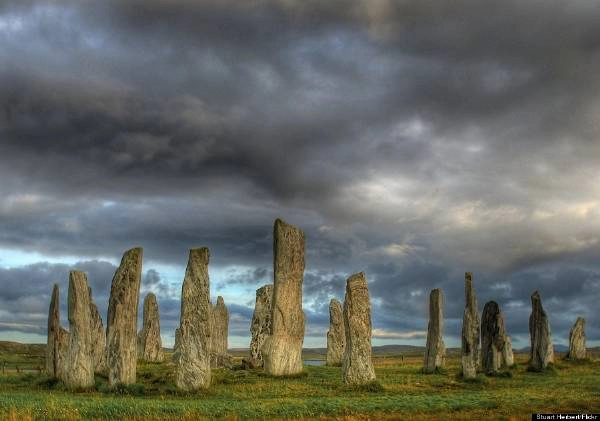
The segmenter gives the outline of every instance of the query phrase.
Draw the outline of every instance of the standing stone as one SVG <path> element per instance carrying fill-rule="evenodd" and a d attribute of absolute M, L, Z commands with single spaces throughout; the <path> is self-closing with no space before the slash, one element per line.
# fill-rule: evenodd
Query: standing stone
<path fill-rule="evenodd" d="M 506 338 L 503 316 L 498 305 L 495 301 L 489 301 L 484 307 L 481 323 L 481 338 L 482 370 L 487 374 L 495 374 L 504 364 L 504 358 Z"/>
<path fill-rule="evenodd" d="M 262 287 L 256 290 L 256 296 L 255 307 L 252 319 L 251 330 L 252 337 L 250 345 L 250 358 L 252 362 L 251 366 L 259 367 L 263 365 L 263 358 L 261 350 L 263 344 L 267 336 L 271 335 L 271 320 L 273 285 L 269 284 Z"/>
<path fill-rule="evenodd" d="M 505 343 L 502 354 L 503 364 L 506 367 L 510 367 L 514 366 L 514 357 L 512 345 L 512 341 L 510 336 L 505 336 Z"/>
<path fill-rule="evenodd" d="M 336 299 L 331 299 L 329 308 L 330 322 L 330 327 L 327 333 L 327 349 L 326 364 L 329 366 L 340 366 L 342 364 L 346 341 L 344 324 L 343 309 L 342 304 Z"/>
<path fill-rule="evenodd" d="M 351 276 L 347 279 L 343 315 L 346 345 L 344 350 L 342 367 L 344 383 L 355 385 L 365 384 L 374 381 L 376 378 L 372 362 L 371 354 L 372 350 L 371 343 L 372 326 L 371 319 L 371 308 L 367 281 L 364 273 L 360 272 Z"/>
<path fill-rule="evenodd" d="M 176 384 L 178 388 L 188 391 L 209 387 L 211 380 L 210 353 L 211 335 L 211 311 L 209 277 L 208 271 L 209 255 L 209 249 L 204 247 L 190 250 L 186 272 L 182 288 L 180 330 L 179 354 L 176 371 Z"/>
<path fill-rule="evenodd" d="M 143 326 L 138 335 L 138 357 L 147 362 L 162 362 L 164 358 L 160 333 L 160 326 L 159 309 L 156 297 L 153 293 L 148 293 L 144 299 L 143 312 Z"/>
<path fill-rule="evenodd" d="M 106 361 L 106 331 L 103 325 L 102 319 L 97 307 L 92 298 L 92 289 L 89 287 L 90 314 L 91 330 L 91 339 L 92 343 L 91 348 L 92 358 L 94 362 L 94 369 L 96 373 L 105 373 L 107 368 Z"/>
<path fill-rule="evenodd" d="M 275 376 L 293 375 L 302 372 L 303 368 L 302 353 L 305 325 L 305 317 L 302 308 L 302 288 L 305 263 L 304 259 L 305 237 L 303 231 L 278 219 L 274 222 L 274 288 L 272 302 L 272 333 L 264 341 L 262 350 L 265 372 Z"/>
<path fill-rule="evenodd" d="M 229 320 L 228 311 L 222 296 L 218 296 L 216 305 L 212 309 L 212 323 L 211 346 L 211 363 L 212 367 L 231 367 L 231 360 L 228 354 L 228 322 Z"/>
<path fill-rule="evenodd" d="M 529 326 L 531 342 L 529 368 L 532 371 L 543 371 L 549 364 L 554 362 L 554 354 L 549 323 L 547 315 L 542 306 L 541 299 L 539 292 L 535 291 L 531 296 L 532 310 L 529 320 Z"/>
<path fill-rule="evenodd" d="M 110 387 L 119 384 L 131 384 L 136 382 L 137 343 L 137 323 L 143 252 L 142 248 L 135 248 L 124 252 L 120 265 L 115 274 L 112 281 L 108 310 L 107 331 L 107 348 L 108 378 Z"/>
<path fill-rule="evenodd" d="M 69 334 L 69 345 L 67 357 L 65 384 L 71 388 L 88 388 L 94 385 L 94 362 L 92 354 L 92 340 L 90 311 L 89 290 L 85 273 L 78 271 L 71 271 L 69 277 L 68 310 L 68 318 L 70 327 Z"/>
<path fill-rule="evenodd" d="M 433 373 L 444 367 L 445 361 L 445 345 L 443 339 L 443 295 L 441 289 L 433 289 L 430 294 L 428 331 L 423 372 L 426 373 Z"/>
<path fill-rule="evenodd" d="M 172 359 L 173 362 L 177 363 L 180 353 L 181 332 L 179 328 L 175 329 L 174 341 L 174 345 Z"/>
<path fill-rule="evenodd" d="M 49 310 L 48 325 L 48 331 L 46 353 L 46 371 L 49 377 L 57 379 L 64 379 L 65 368 L 68 346 L 68 332 L 60 326 L 60 317 L 59 288 L 57 284 L 54 284 Z"/>
<path fill-rule="evenodd" d="M 569 350 L 565 358 L 576 360 L 586 359 L 586 347 L 585 324 L 585 319 L 581 317 L 578 317 L 576 322 L 570 331 L 569 340 Z"/>
<path fill-rule="evenodd" d="M 475 292 L 472 283 L 472 272 L 465 272 L 465 308 L 463 316 L 461 356 L 463 378 L 468 379 L 472 379 L 476 377 L 480 359 L 480 319 Z"/>

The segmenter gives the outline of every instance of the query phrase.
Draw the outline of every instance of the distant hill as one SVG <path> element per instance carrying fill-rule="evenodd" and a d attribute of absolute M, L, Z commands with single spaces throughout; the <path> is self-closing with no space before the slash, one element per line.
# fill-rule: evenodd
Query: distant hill
<path fill-rule="evenodd" d="M 24 344 L 16 342 L 6 341 L 0 341 L 0 353 L 11 354 L 17 354 L 32 355 L 43 356 L 45 352 L 46 346 L 45 344 Z"/>

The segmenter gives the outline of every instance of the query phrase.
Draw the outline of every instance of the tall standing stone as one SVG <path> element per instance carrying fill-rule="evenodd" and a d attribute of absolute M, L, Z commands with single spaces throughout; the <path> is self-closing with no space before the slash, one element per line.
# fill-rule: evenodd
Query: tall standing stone
<path fill-rule="evenodd" d="M 230 366 L 229 361 L 230 363 L 228 352 L 228 326 L 229 318 L 228 311 L 222 296 L 218 296 L 216 305 L 212 309 L 212 323 L 211 346 L 211 363 L 213 367 L 217 367 Z"/>
<path fill-rule="evenodd" d="M 182 288 L 179 353 L 176 371 L 176 384 L 178 388 L 188 391 L 209 387 L 211 380 L 210 353 L 211 335 L 211 311 L 209 277 L 208 271 L 209 255 L 209 249 L 204 247 L 190 250 L 186 272 Z"/>
<path fill-rule="evenodd" d="M 69 277 L 68 308 L 68 318 L 70 327 L 69 332 L 69 344 L 66 368 L 66 385 L 71 388 L 88 388 L 94 385 L 94 362 L 92 354 L 92 340 L 90 306 L 89 291 L 85 273 L 78 271 L 71 271 Z"/>
<path fill-rule="evenodd" d="M 179 328 L 176 328 L 175 331 L 174 339 L 174 343 L 172 359 L 173 362 L 177 363 L 180 353 L 181 332 Z"/>
<path fill-rule="evenodd" d="M 346 341 L 344 324 L 343 309 L 342 304 L 336 299 L 331 299 L 329 307 L 330 323 L 329 331 L 327 333 L 327 347 L 326 364 L 329 366 L 340 366 L 342 364 Z"/>
<path fill-rule="evenodd" d="M 124 253 L 120 265 L 113 278 L 108 308 L 107 333 L 107 357 L 109 385 L 124 384 L 131 384 L 136 382 L 137 343 L 137 323 L 143 252 L 142 248 L 134 248 Z"/>
<path fill-rule="evenodd" d="M 97 307 L 92 298 L 92 289 L 89 287 L 90 314 L 92 342 L 91 350 L 95 373 L 105 373 L 107 368 L 106 359 L 106 331 L 103 325 L 103 322 Z"/>
<path fill-rule="evenodd" d="M 494 301 L 489 301 L 484 307 L 481 323 L 481 360 L 482 370 L 487 374 L 493 374 L 497 373 L 499 369 L 503 367 L 504 361 L 503 355 L 505 351 L 506 336 L 503 317 L 498 304 Z"/>
<path fill-rule="evenodd" d="M 444 367 L 445 361 L 445 355 L 446 351 L 443 339 L 443 295 L 441 289 L 433 289 L 430 294 L 429 307 L 429 316 L 428 331 L 423 371 L 425 373 L 434 373 L 439 369 Z"/>
<path fill-rule="evenodd" d="M 68 332 L 60 326 L 60 297 L 58 284 L 54 284 L 49 310 L 48 325 L 48 331 L 46 353 L 46 371 L 49 377 L 57 379 L 64 379 L 65 368 L 68 348 Z"/>
<path fill-rule="evenodd" d="M 143 360 L 149 362 L 162 362 L 164 358 L 160 333 L 160 324 L 159 309 L 156 297 L 153 293 L 148 293 L 144 299 L 143 310 L 143 326 L 138 335 L 138 357 Z"/>
<path fill-rule="evenodd" d="M 585 319 L 581 317 L 578 317 L 573 327 L 571 328 L 569 338 L 569 350 L 565 358 L 576 360 L 581 360 L 586 358 L 586 347 L 585 324 Z"/>
<path fill-rule="evenodd" d="M 505 336 L 505 343 L 502 354 L 503 364 L 506 367 L 512 367 L 514 364 L 514 355 L 512 345 L 512 341 L 510 336 Z"/>
<path fill-rule="evenodd" d="M 543 371 L 549 364 L 554 362 L 554 354 L 549 321 L 545 311 L 542 306 L 541 298 L 539 292 L 535 291 L 531 296 L 532 310 L 529 320 L 529 326 L 531 343 L 529 367 L 530 371 Z"/>
<path fill-rule="evenodd" d="M 371 308 L 367 281 L 364 273 L 360 272 L 351 276 L 347 279 L 343 313 L 346 346 L 344 350 L 342 368 L 344 383 L 355 385 L 365 384 L 374 381 L 376 378 L 372 362 L 371 354 L 372 350 L 371 343 L 372 326 L 371 319 Z"/>
<path fill-rule="evenodd" d="M 278 376 L 297 374 L 303 371 L 302 346 L 304 338 L 305 318 L 302 308 L 302 288 L 305 263 L 304 259 L 305 239 L 304 233 L 295 227 L 277 219 L 274 224 L 274 288 L 272 302 L 272 334 L 265 339 L 262 350 L 265 372 L 271 375 Z"/>
<path fill-rule="evenodd" d="M 480 359 L 480 319 L 476 297 L 472 282 L 472 272 L 465 272 L 465 308 L 463 316 L 461 356 L 462 368 L 462 374 L 465 379 L 471 379 L 476 377 Z"/>
<path fill-rule="evenodd" d="M 250 330 L 252 335 L 250 346 L 250 357 L 256 366 L 263 366 L 263 358 L 261 349 L 265 339 L 271 334 L 271 321 L 273 285 L 269 284 L 262 287 L 256 290 L 256 298 L 254 311 Z"/>

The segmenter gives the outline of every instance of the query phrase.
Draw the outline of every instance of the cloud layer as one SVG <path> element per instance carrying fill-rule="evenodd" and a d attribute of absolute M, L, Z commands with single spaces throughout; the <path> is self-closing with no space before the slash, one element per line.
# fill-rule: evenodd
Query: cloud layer
<path fill-rule="evenodd" d="M 77 256 L 100 295 L 109 289 L 111 265 L 125 249 L 139 244 L 145 248 L 147 289 L 157 289 L 166 326 L 173 327 L 178 317 L 178 291 L 189 247 L 204 245 L 211 247 L 214 294 L 225 294 L 239 316 L 232 328 L 240 337 L 246 336 L 255 288 L 271 281 L 271 223 L 278 216 L 307 230 L 307 269 L 304 292 L 310 333 L 320 337 L 326 328 L 328 299 L 343 296 L 345 278 L 364 269 L 370 282 L 376 332 L 382 340 L 417 339 L 425 327 L 428 290 L 442 286 L 446 295 L 449 337 L 460 333 L 464 271 L 473 270 L 481 308 L 486 300 L 496 299 L 505 311 L 510 333 L 526 342 L 529 295 L 538 288 L 548 308 L 556 340 L 563 342 L 578 314 L 588 317 L 588 338 L 600 341 L 599 285 L 600 147 L 597 142 L 600 89 L 600 10 L 589 2 L 458 1 L 449 6 L 438 1 L 310 1 L 278 0 L 77 2 L 0 1 L 0 248 L 52 257 Z M 67 266 L 40 261 L 21 266 L 0 257 L 0 330 L 42 331 L 51 282 L 66 280 Z M 181 276 L 160 271 L 166 265 Z"/>

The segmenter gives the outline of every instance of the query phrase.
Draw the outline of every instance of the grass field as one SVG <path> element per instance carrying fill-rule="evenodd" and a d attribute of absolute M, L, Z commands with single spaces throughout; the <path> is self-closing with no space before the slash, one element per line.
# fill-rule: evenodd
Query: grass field
<path fill-rule="evenodd" d="M 526 371 L 526 355 L 517 355 L 517 367 L 506 377 L 480 377 L 474 382 L 465 382 L 458 378 L 459 358 L 451 357 L 445 374 L 425 375 L 420 373 L 422 358 L 417 356 L 401 358 L 392 356 L 374 358 L 379 385 L 363 388 L 349 388 L 341 383 L 341 368 L 307 367 L 302 375 L 292 378 L 269 378 L 260 370 L 214 370 L 214 383 L 209 391 L 193 394 L 181 394 L 173 385 L 174 367 L 172 363 L 138 365 L 138 383 L 116 391 L 108 389 L 105 378 L 98 376 L 95 389 L 90 391 L 70 392 L 39 373 L 22 373 L 8 372 L 0 376 L 0 419 L 77 419 L 184 420 L 218 418 L 228 420 L 264 418 L 288 418 L 334 420 L 404 419 L 427 420 L 530 419 L 530 412 L 600 412 L 600 361 L 575 364 L 558 360 L 554 370 L 546 373 L 530 373 Z M 12 356 L 13 364 L 22 358 L 35 365 L 41 356 Z"/>

